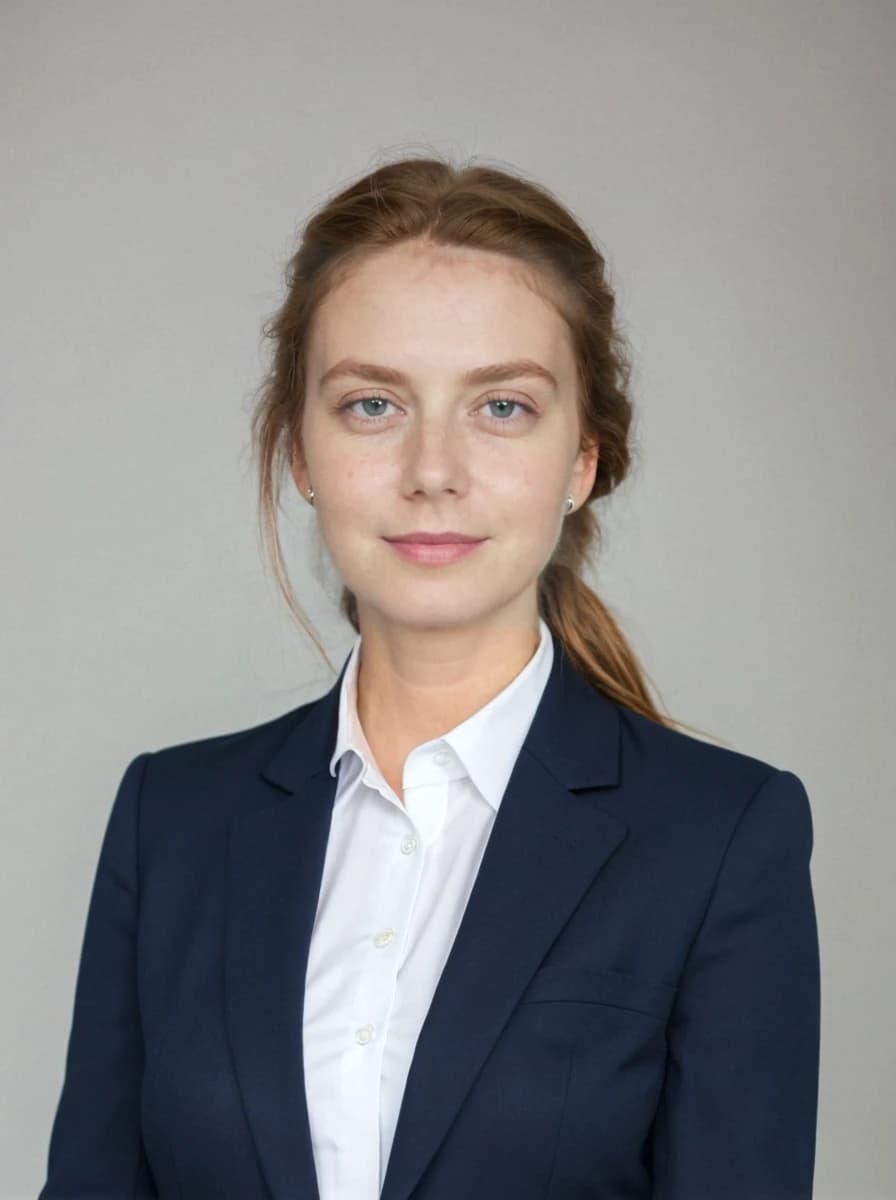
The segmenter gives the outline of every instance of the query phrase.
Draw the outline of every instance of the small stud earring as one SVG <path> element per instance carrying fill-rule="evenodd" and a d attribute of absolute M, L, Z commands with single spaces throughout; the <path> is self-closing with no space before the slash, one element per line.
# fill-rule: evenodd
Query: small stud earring
<path fill-rule="evenodd" d="M 310 488 L 308 494 L 308 499 L 311 505 L 314 506 L 314 497 L 315 493 L 313 488 Z"/>
<path fill-rule="evenodd" d="M 567 496 L 566 503 L 566 510 L 567 514 L 571 513 L 574 507 L 574 500 L 571 494 Z"/>

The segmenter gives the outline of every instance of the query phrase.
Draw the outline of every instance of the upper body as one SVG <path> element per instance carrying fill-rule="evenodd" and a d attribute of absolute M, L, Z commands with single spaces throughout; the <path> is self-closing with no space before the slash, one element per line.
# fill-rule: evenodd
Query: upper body
<path fill-rule="evenodd" d="M 807 794 L 796 774 L 651 723 L 591 690 L 551 638 L 550 667 L 496 811 L 457 792 L 457 810 L 493 818 L 472 829 L 455 879 L 431 825 L 421 830 L 413 780 L 425 760 L 410 765 L 404 806 L 378 792 L 379 810 L 362 815 L 369 798 L 341 788 L 333 767 L 347 670 L 325 696 L 253 729 L 140 754 L 126 770 L 109 820 L 89 909 L 65 1078 L 41 1200 L 59 1197 L 332 1198 L 375 1196 L 384 1170 L 383 1200 L 453 1200 L 457 1197 L 636 1197 L 640 1200 L 802 1200 L 811 1196 L 817 1095 L 820 965 L 809 866 L 813 831 Z M 335 869 L 339 837 L 337 793 L 362 822 L 354 858 Z M 547 660 L 544 636 L 517 697 L 520 726 Z M 322 1039 L 307 1052 L 308 1000 Z M 380 950 L 371 940 L 388 925 L 399 935 Z M 359 898 L 357 871 L 381 890 Z M 446 737 L 451 777 L 463 765 Z M 353 1035 L 369 1022 L 375 1034 L 367 1043 Z M 402 852 L 420 831 L 414 854 Z"/>
<path fill-rule="evenodd" d="M 341 610 L 361 639 L 327 694 L 250 729 L 140 753 L 126 768 L 108 821 L 87 918 L 63 1088 L 52 1134 L 44 1198 L 222 1200 L 396 1200 L 808 1200 L 812 1190 L 819 1046 L 819 955 L 809 867 L 813 820 L 799 776 L 676 730 L 656 706 L 632 646 L 584 576 L 601 539 L 595 505 L 626 477 L 632 408 L 605 261 L 571 213 L 543 189 L 500 170 L 413 159 L 382 167 L 328 202 L 309 224 L 287 274 L 289 291 L 273 324 L 274 360 L 253 418 L 265 531 L 277 526 L 275 465 L 287 464 L 343 584 Z"/>

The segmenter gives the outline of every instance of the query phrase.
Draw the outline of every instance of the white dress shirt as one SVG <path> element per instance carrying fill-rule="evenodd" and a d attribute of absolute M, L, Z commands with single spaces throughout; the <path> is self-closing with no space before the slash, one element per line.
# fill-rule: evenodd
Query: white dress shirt
<path fill-rule="evenodd" d="M 380 1195 L 415 1045 L 466 907 L 501 800 L 550 673 L 554 652 L 550 629 L 539 616 L 540 642 L 526 666 L 497 696 L 449 732 L 414 748 L 403 765 L 403 805 L 378 768 L 358 720 L 356 683 L 361 637 L 356 637 L 341 687 L 337 738 L 329 769 L 338 781 L 306 978 L 303 1029 L 306 1093 L 320 1200 L 376 1200 Z"/>

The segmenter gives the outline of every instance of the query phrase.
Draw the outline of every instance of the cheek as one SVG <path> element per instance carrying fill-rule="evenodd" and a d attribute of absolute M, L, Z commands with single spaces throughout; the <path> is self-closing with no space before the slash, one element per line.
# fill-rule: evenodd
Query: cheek
<path fill-rule="evenodd" d="M 521 482 L 516 491 L 509 519 L 516 550 L 521 560 L 521 567 L 531 573 L 540 574 L 554 554 L 563 530 L 565 493 L 564 489 L 565 479 L 547 467 L 543 474 L 530 476 Z"/>
<path fill-rule="evenodd" d="M 382 498 L 391 494 L 388 488 L 395 486 L 382 457 L 371 454 L 345 453 L 335 453 L 331 451 L 322 461 L 318 471 L 325 477 L 322 489 L 327 495 L 326 507 L 335 520 L 361 525 L 383 505 Z"/>
<path fill-rule="evenodd" d="M 563 491 L 565 479 L 557 471 L 555 465 L 551 463 L 540 470 L 526 470 L 515 479 L 509 492 L 508 501 L 516 523 L 530 525 L 535 536 L 539 530 L 543 534 L 554 530 L 565 498 Z"/>

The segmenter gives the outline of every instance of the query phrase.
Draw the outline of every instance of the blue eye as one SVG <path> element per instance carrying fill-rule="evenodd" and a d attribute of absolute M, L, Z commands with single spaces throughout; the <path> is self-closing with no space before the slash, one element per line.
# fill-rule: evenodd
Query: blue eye
<path fill-rule="evenodd" d="M 343 407 L 350 409 L 356 404 L 386 404 L 391 403 L 386 398 L 374 395 L 361 398 L 351 402 Z M 376 414 L 366 414 L 372 416 L 382 415 L 381 412 Z"/>
<path fill-rule="evenodd" d="M 513 398 L 505 397 L 496 397 L 486 401 L 486 404 L 493 405 L 513 405 L 519 408 L 523 408 L 529 413 L 535 412 L 531 407 L 524 405 L 519 401 Z"/>
<path fill-rule="evenodd" d="M 536 416 L 536 410 L 531 406 L 511 397 L 496 396 L 486 400 L 481 407 L 492 405 L 513 406 L 513 410 L 520 409 L 527 415 L 516 421 L 503 416 L 492 419 L 492 424 L 499 425 L 519 424 L 531 416 Z M 375 394 L 354 399 L 339 406 L 339 411 L 350 411 L 360 404 L 387 405 L 393 403 L 388 398 Z M 378 413 L 361 416 L 355 413 L 351 414 L 360 424 L 372 424 L 381 423 L 382 407 Z"/>

